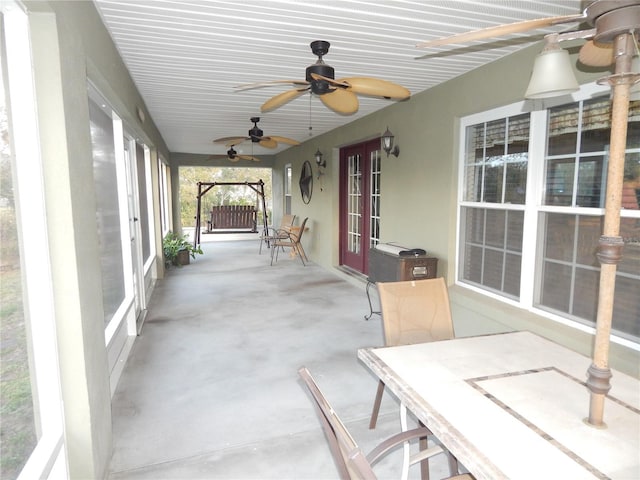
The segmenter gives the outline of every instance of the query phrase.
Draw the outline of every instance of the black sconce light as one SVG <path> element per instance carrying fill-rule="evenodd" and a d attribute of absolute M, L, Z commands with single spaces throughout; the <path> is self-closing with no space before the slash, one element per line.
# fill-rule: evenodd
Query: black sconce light
<path fill-rule="evenodd" d="M 322 181 L 324 173 L 323 169 L 326 168 L 326 160 L 323 160 L 323 156 L 322 152 L 318 148 L 315 154 L 314 155 L 315 161 L 318 167 L 318 173 L 317 177 L 320 182 L 320 190 L 323 191 L 323 186 Z"/>
<path fill-rule="evenodd" d="M 326 160 L 323 160 L 323 156 L 322 152 L 318 148 L 315 154 L 314 155 L 315 161 L 316 163 L 319 168 L 325 168 L 326 166 Z"/>
<path fill-rule="evenodd" d="M 381 138 L 383 150 L 387 153 L 387 158 L 392 153 L 397 158 L 399 154 L 399 147 L 393 145 L 394 141 L 394 136 L 387 127 L 386 131 L 383 134 Z"/>

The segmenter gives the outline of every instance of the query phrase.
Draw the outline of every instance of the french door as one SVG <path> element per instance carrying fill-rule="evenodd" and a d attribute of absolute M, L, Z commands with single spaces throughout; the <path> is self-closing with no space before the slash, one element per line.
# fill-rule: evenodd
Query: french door
<path fill-rule="evenodd" d="M 381 173 L 380 138 L 370 141 L 346 147 L 340 150 L 340 254 L 341 264 L 364 274 L 368 273 L 368 250 L 378 242 L 380 237 L 380 177 Z"/>

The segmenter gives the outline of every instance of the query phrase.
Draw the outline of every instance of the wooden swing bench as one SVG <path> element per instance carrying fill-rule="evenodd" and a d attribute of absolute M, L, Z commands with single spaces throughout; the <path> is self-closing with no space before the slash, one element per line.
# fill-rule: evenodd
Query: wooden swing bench
<path fill-rule="evenodd" d="M 212 206 L 210 213 L 210 217 L 207 223 L 207 231 L 211 233 L 217 230 L 234 231 L 248 231 L 253 233 L 257 232 L 257 210 L 255 206 L 239 205 L 227 205 L 225 206 Z"/>

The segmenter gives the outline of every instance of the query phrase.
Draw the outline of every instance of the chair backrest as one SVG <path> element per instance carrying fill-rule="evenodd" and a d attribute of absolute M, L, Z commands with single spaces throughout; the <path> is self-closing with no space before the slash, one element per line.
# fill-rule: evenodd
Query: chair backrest
<path fill-rule="evenodd" d="M 298 372 L 308 389 L 314 401 L 314 405 L 318 412 L 322 426 L 335 462 L 342 480 L 359 479 L 372 479 L 376 478 L 371 466 L 363 452 L 358 446 L 317 385 L 307 368 L 301 367 Z"/>
<path fill-rule="evenodd" d="M 289 214 L 284 214 L 281 220 L 280 229 L 289 229 L 293 224 L 295 220 L 296 216 L 297 215 Z"/>
<path fill-rule="evenodd" d="M 385 345 L 391 346 L 420 343 L 442 340 L 454 339 L 454 332 L 447 287 L 443 277 L 411 281 L 389 282 L 377 282 L 380 301 L 385 341 Z"/>
<path fill-rule="evenodd" d="M 295 243 L 299 243 L 300 242 L 305 230 L 308 217 L 306 217 L 302 222 L 300 226 L 296 228 L 296 230 L 297 234 L 296 234 L 294 239 Z"/>

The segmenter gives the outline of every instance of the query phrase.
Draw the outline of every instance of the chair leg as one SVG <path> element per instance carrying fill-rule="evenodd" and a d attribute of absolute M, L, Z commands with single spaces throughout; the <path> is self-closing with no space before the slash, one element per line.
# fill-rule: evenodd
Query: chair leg
<path fill-rule="evenodd" d="M 376 425 L 382 398 L 385 386 L 384 382 L 380 379 L 378 386 L 373 408 L 369 426 L 370 429 L 375 429 Z"/>
<path fill-rule="evenodd" d="M 425 458 L 420 464 L 420 476 L 421 480 L 430 480 L 429 465 L 429 458 Z M 419 450 L 422 451 L 428 449 L 428 442 L 426 438 L 420 438 L 419 441 Z"/>
<path fill-rule="evenodd" d="M 305 251 L 303 247 L 302 248 L 302 244 L 298 244 L 298 248 L 299 252 L 304 259 L 304 260 L 308 262 L 309 261 Z"/>
<path fill-rule="evenodd" d="M 450 474 L 452 476 L 457 475 L 459 472 L 459 465 L 456 457 L 453 455 L 447 450 L 445 450 L 447 456 Z"/>

